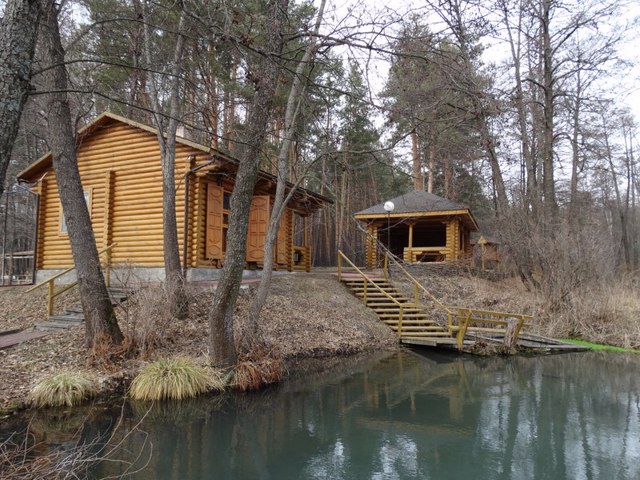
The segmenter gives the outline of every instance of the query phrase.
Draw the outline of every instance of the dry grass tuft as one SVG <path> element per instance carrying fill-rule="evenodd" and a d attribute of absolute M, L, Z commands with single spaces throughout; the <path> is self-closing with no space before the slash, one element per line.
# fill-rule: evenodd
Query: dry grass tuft
<path fill-rule="evenodd" d="M 221 372 L 196 364 L 193 360 L 185 358 L 170 358 L 168 359 L 161 359 L 147 365 L 136 377 L 131 384 L 129 391 L 131 398 L 145 401 L 192 398 L 200 394 L 213 390 L 222 391 L 225 387 Z"/>
<path fill-rule="evenodd" d="M 265 344 L 254 344 L 249 352 L 240 354 L 239 361 L 234 373 L 235 377 L 234 386 L 240 390 L 245 391 L 260 389 L 266 385 L 277 383 L 281 381 L 286 371 L 283 357 L 278 353 L 277 349 L 271 348 Z"/>
<path fill-rule="evenodd" d="M 141 358 L 149 358 L 153 352 L 162 347 L 166 340 L 165 333 L 171 322 L 171 317 L 168 313 L 167 295 L 162 287 L 148 287 L 140 289 L 123 307 L 124 315 L 123 329 L 127 337 L 131 339 L 131 344 Z"/>
<path fill-rule="evenodd" d="M 96 381 L 93 377 L 84 372 L 63 371 L 55 375 L 43 379 L 33 388 L 29 396 L 29 400 L 32 405 L 37 408 L 45 407 L 66 406 L 70 407 L 78 404 L 94 395 L 97 391 Z"/>

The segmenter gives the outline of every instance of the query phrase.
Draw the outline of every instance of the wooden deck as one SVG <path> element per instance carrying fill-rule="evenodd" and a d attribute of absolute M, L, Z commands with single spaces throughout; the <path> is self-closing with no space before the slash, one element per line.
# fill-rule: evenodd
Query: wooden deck
<path fill-rule="evenodd" d="M 476 354 L 484 350 L 481 345 L 489 346 L 487 347 L 504 345 L 504 338 L 499 336 L 479 336 L 474 339 L 467 337 L 464 339 L 463 348 L 459 350 L 455 338 L 432 338 L 428 339 L 410 338 L 401 338 L 399 342 L 406 346 L 433 347 L 443 349 L 461 351 L 465 353 Z M 526 333 L 521 333 L 516 343 L 518 351 L 524 353 L 563 353 L 587 351 L 591 348 L 589 347 L 570 343 L 559 340 Z"/>

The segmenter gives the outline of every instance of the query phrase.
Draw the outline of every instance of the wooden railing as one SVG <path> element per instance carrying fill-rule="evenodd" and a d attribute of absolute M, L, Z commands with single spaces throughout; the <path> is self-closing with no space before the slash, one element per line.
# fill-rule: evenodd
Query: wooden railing
<path fill-rule="evenodd" d="M 56 291 L 55 284 L 56 280 L 75 270 L 75 266 L 67 269 L 41 282 L 26 290 L 26 294 L 46 285 L 48 286 L 48 315 L 53 315 L 54 311 L 54 301 L 56 297 L 69 290 L 77 285 L 77 280 L 69 284 L 65 284 Z M 102 264 L 104 272 L 105 282 L 108 288 L 110 285 L 111 256 L 112 249 L 118 244 L 114 243 L 97 252 L 100 256 L 104 255 L 104 260 Z"/>
<path fill-rule="evenodd" d="M 393 263 L 413 287 L 414 303 L 419 306 L 419 296 L 420 290 L 435 307 L 445 313 L 447 317 L 447 327 L 451 335 L 456 338 L 457 349 L 462 349 L 464 342 L 465 336 L 473 334 L 478 335 L 484 334 L 489 335 L 504 335 L 505 341 L 514 346 L 522 328 L 528 326 L 527 321 L 531 320 L 533 316 L 461 307 L 447 306 L 437 298 L 412 275 L 402 265 L 389 251 L 385 249 L 383 269 L 385 277 L 390 280 L 389 265 Z"/>
<path fill-rule="evenodd" d="M 405 308 L 409 308 L 413 309 L 422 307 L 416 304 L 402 303 L 383 289 L 363 271 L 349 260 L 349 258 L 340 250 L 338 250 L 338 279 L 342 282 L 344 268 L 342 264 L 343 260 L 347 263 L 349 267 L 359 274 L 364 280 L 363 300 L 366 305 L 367 299 L 367 292 L 369 284 L 379 292 L 383 294 L 385 298 L 398 307 L 399 312 L 397 329 L 396 333 L 400 338 L 402 334 Z"/>
<path fill-rule="evenodd" d="M 448 329 L 459 338 L 463 339 L 466 335 L 489 336 L 498 334 L 504 336 L 504 341 L 512 346 L 514 346 L 523 327 L 529 326 L 527 322 L 534 317 L 527 315 L 467 308 L 465 307 L 450 307 L 456 313 L 449 317 Z"/>
<path fill-rule="evenodd" d="M 405 247 L 403 251 L 403 260 L 408 263 L 415 263 L 424 261 L 439 262 L 443 262 L 447 259 L 447 255 L 449 251 L 448 247 L 444 246 L 435 246 L 431 247 Z"/>

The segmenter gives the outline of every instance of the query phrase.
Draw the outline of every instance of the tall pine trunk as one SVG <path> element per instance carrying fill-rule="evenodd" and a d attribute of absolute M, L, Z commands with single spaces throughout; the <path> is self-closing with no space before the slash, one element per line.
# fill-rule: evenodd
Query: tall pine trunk
<path fill-rule="evenodd" d="M 315 42 L 311 39 L 296 69 L 291 89 L 289 93 L 285 114 L 283 136 L 277 160 L 277 181 L 276 192 L 270 220 L 264 246 L 264 257 L 262 277 L 251 305 L 249 314 L 252 332 L 257 335 L 257 326 L 260 313 L 267 297 L 272 276 L 276 243 L 281 220 L 293 191 L 285 198 L 285 192 L 289 174 L 290 158 L 296 126 L 296 122 L 304 96 L 308 79 L 303 75 L 313 57 L 315 50 Z M 317 14 L 314 34 L 318 34 L 321 26 L 326 0 L 322 0 Z"/>

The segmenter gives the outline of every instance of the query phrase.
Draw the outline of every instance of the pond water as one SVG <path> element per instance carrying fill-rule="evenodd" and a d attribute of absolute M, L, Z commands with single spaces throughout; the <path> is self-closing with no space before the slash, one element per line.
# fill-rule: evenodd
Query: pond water
<path fill-rule="evenodd" d="M 125 406 L 123 422 L 115 431 L 114 442 L 126 435 L 116 453 L 116 461 L 104 462 L 94 473 L 97 478 L 121 474 L 130 467 L 127 463 L 139 455 L 138 465 L 148 461 L 146 468 L 130 478 L 149 479 L 554 479 L 640 479 L 640 356 L 599 352 L 533 357 L 492 358 L 405 352 L 389 356 L 346 361 L 335 371 L 292 380 L 276 388 L 253 394 L 230 394 L 151 408 L 137 404 Z M 91 431 L 106 431 L 116 420 L 103 414 L 95 417 Z"/>

